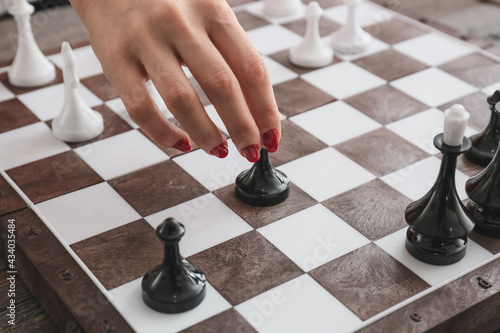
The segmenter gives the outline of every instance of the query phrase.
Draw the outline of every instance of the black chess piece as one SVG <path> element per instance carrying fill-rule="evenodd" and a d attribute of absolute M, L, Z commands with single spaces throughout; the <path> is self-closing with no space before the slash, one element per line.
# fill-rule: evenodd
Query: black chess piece
<path fill-rule="evenodd" d="M 243 202 L 255 206 L 269 206 L 278 204 L 286 200 L 289 195 L 290 182 L 287 176 L 282 172 L 273 168 L 270 162 L 268 151 L 262 148 L 260 154 L 260 159 L 249 169 L 239 174 L 235 182 L 235 195 Z"/>
<path fill-rule="evenodd" d="M 500 113 L 495 110 L 495 106 L 500 100 L 500 90 L 496 90 L 492 95 L 487 98 L 487 102 L 492 113 L 490 119 L 489 123 L 484 131 L 470 137 L 472 141 L 472 147 L 465 155 L 467 159 L 478 165 L 485 167 L 490 163 L 494 156 L 500 141 Z"/>
<path fill-rule="evenodd" d="M 164 244 L 164 258 L 162 264 L 153 268 L 146 273 L 142 281 L 142 297 L 145 303 L 151 308 L 157 311 L 167 313 L 178 313 L 187 311 L 192 309 L 202 302 L 206 293 L 206 280 L 204 274 L 196 267 L 181 260 L 178 243 L 185 232 L 184 226 L 179 222 L 173 218 L 167 218 L 163 223 L 159 225 L 156 231 L 157 235 Z"/>
<path fill-rule="evenodd" d="M 466 184 L 466 192 L 471 200 L 467 204 L 467 208 L 471 215 L 475 223 L 475 231 L 488 237 L 500 238 L 500 154 L 498 146 L 496 152 L 492 161 L 483 171 L 469 179 Z M 497 103 L 496 108 L 497 114 L 500 114 L 500 103 Z"/>
<path fill-rule="evenodd" d="M 406 248 L 412 256 L 423 262 L 436 265 L 446 265 L 455 263 L 462 259 L 465 255 L 468 241 L 467 236 L 472 230 L 474 225 L 469 216 L 457 193 L 455 183 L 455 173 L 457 157 L 469 149 L 472 141 L 468 138 L 464 138 L 461 146 L 449 146 L 443 142 L 443 133 L 434 138 L 434 144 L 443 154 L 440 170 L 435 184 L 425 196 L 409 205 L 406 210 L 405 217 L 409 226 L 406 236 Z"/>

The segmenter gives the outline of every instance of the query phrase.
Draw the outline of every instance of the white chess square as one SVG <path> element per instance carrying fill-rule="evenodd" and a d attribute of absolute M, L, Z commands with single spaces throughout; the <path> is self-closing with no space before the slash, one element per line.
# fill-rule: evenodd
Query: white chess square
<path fill-rule="evenodd" d="M 0 102 L 11 99 L 15 97 L 15 95 L 0 82 Z"/>
<path fill-rule="evenodd" d="M 203 150 L 199 149 L 192 152 L 175 157 L 173 160 L 210 191 L 218 189 L 230 184 L 234 183 L 236 177 L 242 172 L 250 168 L 253 165 L 240 155 L 232 141 L 228 140 L 229 153 L 227 157 L 222 159 L 206 154 Z"/>
<path fill-rule="evenodd" d="M 386 127 L 428 153 L 434 155 L 440 153 L 433 143 L 435 136 L 443 132 L 444 128 L 444 111 L 433 108 L 386 125 Z M 468 137 L 478 132 L 467 125 L 465 135 Z"/>
<path fill-rule="evenodd" d="M 280 24 L 284 24 L 290 22 L 296 21 L 302 19 L 305 15 L 304 10 L 306 5 L 301 4 L 300 9 L 295 13 L 291 15 L 279 17 L 275 16 L 271 16 L 264 13 L 264 1 L 255 1 L 257 2 L 252 2 L 244 6 L 244 10 L 271 23 Z"/>
<path fill-rule="evenodd" d="M 356 7 L 355 8 L 356 22 L 362 27 L 368 26 L 379 23 L 380 24 L 391 19 L 393 14 L 385 8 L 369 3 L 365 1 Z M 325 10 L 324 12 L 324 16 L 337 22 L 341 24 L 345 24 L 347 20 L 348 5 L 343 5 L 335 6 Z"/>
<path fill-rule="evenodd" d="M 289 119 L 327 144 L 331 146 L 341 142 L 371 131 L 381 127 L 380 124 L 342 101 L 337 101 L 300 114 Z"/>
<path fill-rule="evenodd" d="M 148 139 L 136 130 L 132 130 L 101 140 L 97 141 L 75 149 L 73 150 L 104 179 L 107 180 L 138 170 L 169 159 L 169 157 Z"/>
<path fill-rule="evenodd" d="M 204 107 L 207 114 L 212 121 L 221 131 L 227 134 L 229 134 L 227 129 L 225 125 L 220 116 L 215 108 L 212 104 L 210 104 Z"/>
<path fill-rule="evenodd" d="M 99 74 L 103 73 L 101 65 L 98 59 L 95 55 L 93 51 L 91 45 L 83 47 L 73 50 L 76 62 L 76 68 L 77 76 L 81 79 L 93 76 Z M 58 53 L 47 57 L 53 62 L 61 69 L 63 69 L 64 65 L 62 54 Z"/>
<path fill-rule="evenodd" d="M 51 119 L 57 116 L 62 110 L 64 98 L 64 85 L 63 83 L 51 86 L 16 96 L 17 98 L 31 110 L 37 117 L 43 121 Z M 92 107 L 103 104 L 102 100 L 95 95 L 83 85 L 80 84 L 78 89 L 83 101 L 90 107 Z"/>
<path fill-rule="evenodd" d="M 263 55 L 263 60 L 267 70 L 269 74 L 272 85 L 276 85 L 280 83 L 294 79 L 299 75 L 292 71 L 270 58 Z"/>
<path fill-rule="evenodd" d="M 406 55 L 430 66 L 437 66 L 443 63 L 462 57 L 475 51 L 477 47 L 471 45 L 441 33 L 436 32 L 432 32 L 394 45 L 394 49 Z"/>
<path fill-rule="evenodd" d="M 118 115 L 124 120 L 132 127 L 137 129 L 139 127 L 130 117 L 127 111 L 123 102 L 120 98 L 115 98 L 117 99 L 110 100 L 105 102 L 105 105 Z"/>
<path fill-rule="evenodd" d="M 335 56 L 345 61 L 352 61 L 371 55 L 385 50 L 389 48 L 389 44 L 375 38 L 373 38 L 368 47 L 365 51 L 355 54 L 350 55 L 346 55 L 336 52 Z M 330 36 L 322 38 L 326 43 L 330 45 L 331 41 Z"/>
<path fill-rule="evenodd" d="M 322 205 L 318 204 L 289 216 L 257 230 L 303 270 L 307 272 L 369 243 L 369 240 Z"/>
<path fill-rule="evenodd" d="M 348 158 L 332 148 L 327 148 L 280 166 L 279 169 L 289 176 L 291 181 L 297 185 L 316 200 L 320 202 L 358 186 L 376 178 L 375 176 Z"/>
<path fill-rule="evenodd" d="M 265 333 L 285 332 L 289 333 L 310 332 L 334 332 L 338 333 L 353 332 L 362 324 L 361 320 L 339 301 L 312 278 L 308 275 L 303 275 L 265 292 L 234 307 L 258 332 Z"/>
<path fill-rule="evenodd" d="M 349 62 L 342 62 L 314 71 L 310 72 L 301 76 L 302 79 L 331 95 L 339 99 L 343 99 L 378 87 L 386 84 L 386 81 L 375 75 L 365 70 L 360 67 Z"/>
<path fill-rule="evenodd" d="M 71 245 L 82 240 L 142 218 L 108 183 L 104 182 L 71 193 L 54 198 L 38 204 L 36 206 L 67 244 Z"/>
<path fill-rule="evenodd" d="M 57 154 L 70 150 L 70 147 L 63 142 L 56 139 L 49 128 L 45 123 L 40 122 L 29 125 L 6 132 L 0 134 L 0 168 L 5 170 Z"/>
<path fill-rule="evenodd" d="M 155 228 L 164 221 L 165 217 L 172 217 L 182 222 L 187 231 L 179 244 L 182 257 L 188 257 L 216 245 L 254 229 L 211 193 L 205 195 L 191 200 L 146 217 L 145 220 Z"/>
<path fill-rule="evenodd" d="M 405 246 L 406 233 L 407 227 L 374 242 L 381 248 L 416 274 L 429 284 L 433 286 L 450 282 L 456 278 L 465 271 L 483 262 L 494 255 L 473 241 L 469 239 L 465 257 L 460 261 L 454 264 L 442 266 L 428 264 L 420 261 L 413 257 L 407 250 Z"/>
<path fill-rule="evenodd" d="M 436 107 L 472 93 L 478 90 L 477 88 L 437 68 L 429 68 L 391 82 L 391 85 L 412 97 L 432 107 Z"/>
<path fill-rule="evenodd" d="M 128 322 L 136 332 L 159 333 L 171 333 L 180 331 L 231 308 L 230 304 L 207 282 L 205 299 L 195 308 L 186 312 L 175 314 L 168 314 L 155 311 L 149 308 L 142 300 L 142 291 L 141 284 L 142 278 L 134 280 L 109 291 L 113 303 L 117 309 Z"/>
<path fill-rule="evenodd" d="M 259 52 L 264 55 L 267 55 L 279 52 L 290 48 L 298 44 L 302 41 L 302 37 L 294 32 L 279 25 L 275 25 L 273 24 L 248 31 L 247 34 Z"/>
<path fill-rule="evenodd" d="M 432 156 L 428 158 L 417 162 L 411 165 L 380 178 L 389 185 L 413 200 L 417 200 L 423 197 L 432 187 L 434 185 L 440 170 L 441 160 L 436 157 Z M 456 170 L 455 178 L 457 193 L 460 199 L 463 200 L 467 198 L 467 195 L 465 191 L 465 184 L 469 177 L 460 171 Z"/>
<path fill-rule="evenodd" d="M 490 96 L 497 90 L 500 90 L 500 82 L 497 82 L 497 83 L 490 85 L 482 89 L 481 92 L 482 92 L 487 95 Z"/>

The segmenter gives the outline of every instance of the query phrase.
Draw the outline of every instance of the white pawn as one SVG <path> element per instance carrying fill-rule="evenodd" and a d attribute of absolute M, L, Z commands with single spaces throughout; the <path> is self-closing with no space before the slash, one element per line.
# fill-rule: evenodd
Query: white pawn
<path fill-rule="evenodd" d="M 344 0 L 348 7 L 347 19 L 345 24 L 338 30 L 331 34 L 331 44 L 334 50 L 342 54 L 354 54 L 363 52 L 367 49 L 372 39 L 373 38 L 356 23 L 356 7 L 364 0 Z"/>
<path fill-rule="evenodd" d="M 52 121 L 52 130 L 55 137 L 60 140 L 70 142 L 79 142 L 89 140 L 101 134 L 104 128 L 102 116 L 97 112 L 91 109 L 83 100 L 78 90 L 79 84 L 79 80 L 76 73 L 76 62 L 71 47 L 67 42 L 63 42 L 61 51 L 64 62 L 63 74 L 64 84 L 64 100 L 62 109 L 59 115 Z"/>
<path fill-rule="evenodd" d="M 294 15 L 299 13 L 301 8 L 302 4 L 300 0 L 264 0 L 264 14 L 275 17 L 282 17 Z"/>
<path fill-rule="evenodd" d="M 333 61 L 333 49 L 321 40 L 319 30 L 319 21 L 322 15 L 323 11 L 317 2 L 310 2 L 306 9 L 305 13 L 307 20 L 306 32 L 303 41 L 298 45 L 290 49 L 290 60 L 294 65 L 312 68 L 325 66 L 329 64 Z"/>
<path fill-rule="evenodd" d="M 33 87 L 43 85 L 51 82 L 55 80 L 56 74 L 55 67 L 43 54 L 36 43 L 31 29 L 30 18 L 34 11 L 34 7 L 25 0 L 15 0 L 12 5 L 8 8 L 9 13 L 14 16 L 17 23 L 18 35 L 18 45 L 16 54 L 13 62 L 8 71 L 8 77 L 11 84 L 15 86 L 24 87 Z"/>

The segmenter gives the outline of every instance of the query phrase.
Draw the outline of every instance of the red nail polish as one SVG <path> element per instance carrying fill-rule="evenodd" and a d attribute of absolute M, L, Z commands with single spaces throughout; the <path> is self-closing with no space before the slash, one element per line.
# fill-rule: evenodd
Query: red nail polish
<path fill-rule="evenodd" d="M 184 139 L 182 139 L 180 140 L 172 146 L 172 147 L 177 149 L 183 152 L 189 152 L 191 149 L 190 143 L 186 140 Z"/>
<path fill-rule="evenodd" d="M 221 143 L 221 144 L 211 150 L 210 153 L 219 158 L 225 158 L 228 154 L 228 150 L 227 146 L 223 143 Z"/>
<path fill-rule="evenodd" d="M 257 162 L 260 156 L 259 151 L 259 146 L 255 144 L 242 149 L 242 152 L 246 159 L 250 162 Z"/>
<path fill-rule="evenodd" d="M 277 129 L 271 129 L 267 131 L 262 135 L 262 140 L 264 145 L 269 152 L 272 153 L 276 151 L 277 151 L 279 143 L 278 138 L 278 133 Z"/>

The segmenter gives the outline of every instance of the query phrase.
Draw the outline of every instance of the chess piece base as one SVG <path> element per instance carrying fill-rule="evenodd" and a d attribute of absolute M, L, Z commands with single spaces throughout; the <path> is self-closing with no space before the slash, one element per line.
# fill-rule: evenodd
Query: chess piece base
<path fill-rule="evenodd" d="M 468 201 L 467 208 L 472 216 L 475 223 L 474 231 L 487 237 L 500 238 L 500 210 L 485 207 L 473 201 Z"/>
<path fill-rule="evenodd" d="M 434 239 L 417 232 L 417 231 L 410 227 L 407 231 L 405 246 L 410 254 L 417 259 L 423 262 L 434 265 L 448 265 L 453 264 L 461 260 L 466 255 L 467 241 L 467 237 L 447 240 L 439 239 L 438 242 Z"/>

